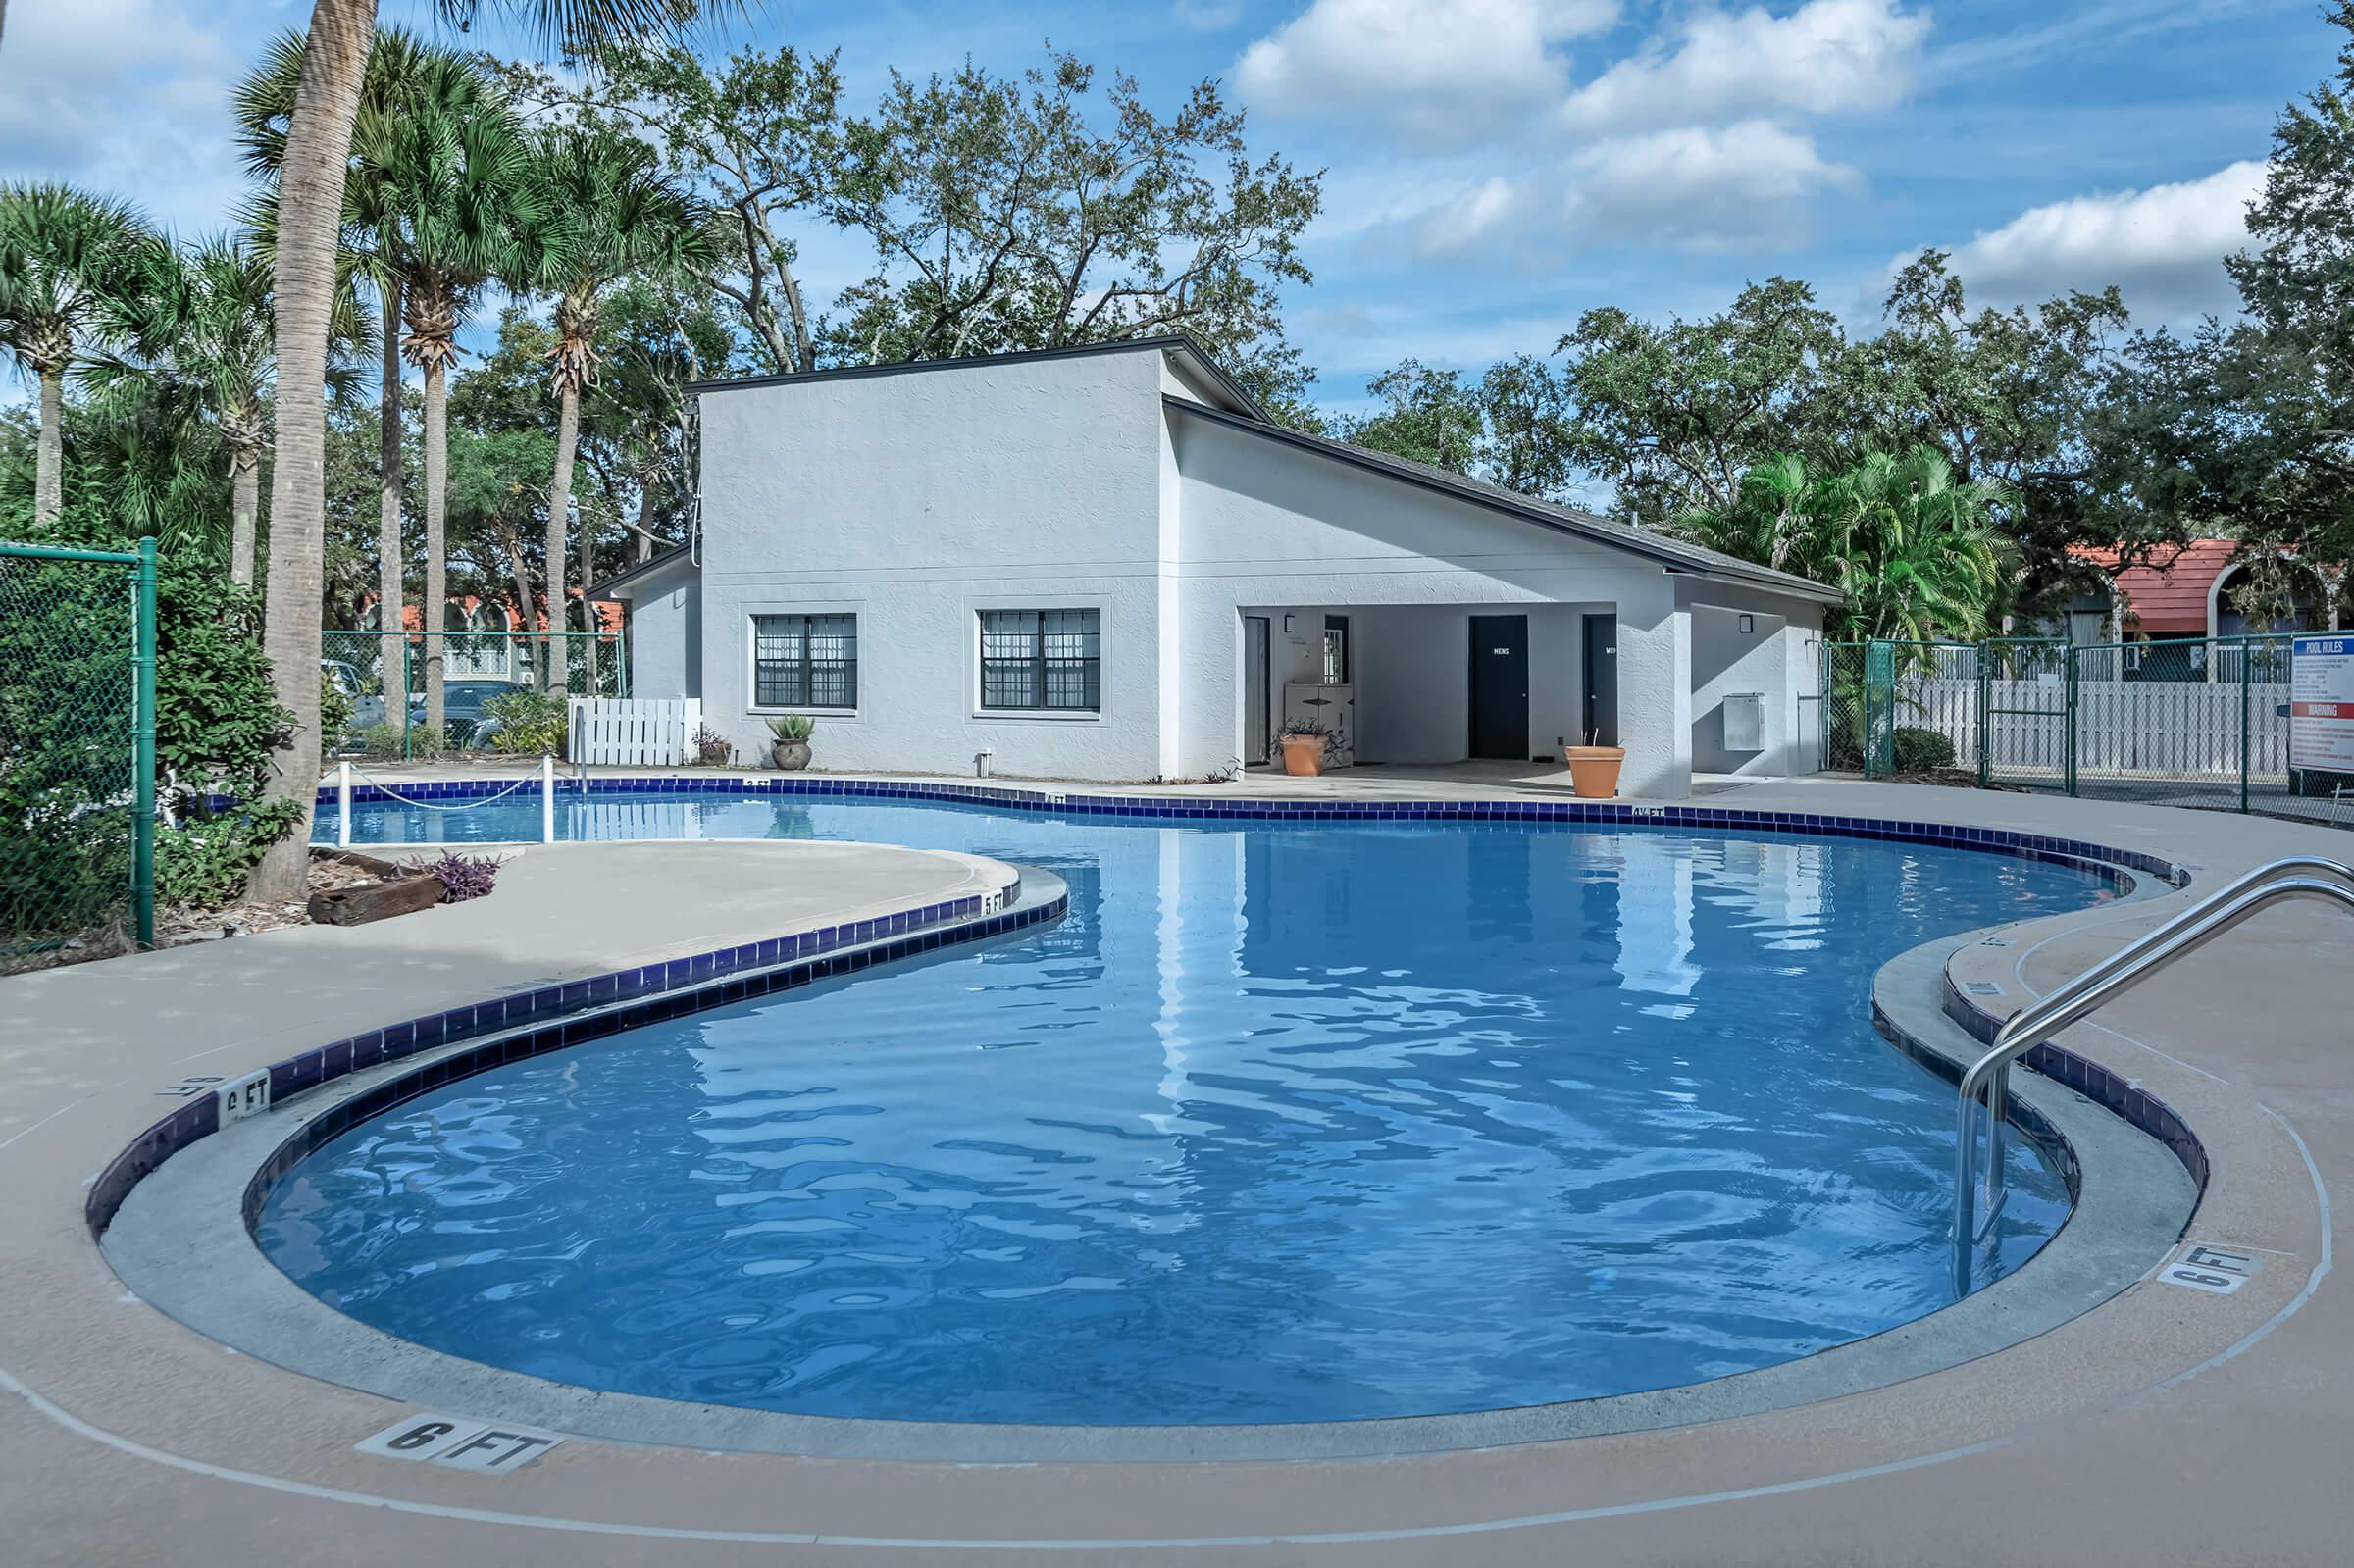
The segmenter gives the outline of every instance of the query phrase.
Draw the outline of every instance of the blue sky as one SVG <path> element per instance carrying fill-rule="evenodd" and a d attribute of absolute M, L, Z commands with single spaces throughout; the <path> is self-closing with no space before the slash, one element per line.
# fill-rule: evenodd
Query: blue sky
<path fill-rule="evenodd" d="M 946 71 L 967 56 L 1000 73 L 1036 63 L 1046 41 L 1137 76 L 1159 106 L 1209 75 L 1250 109 L 1254 146 L 1327 172 L 1327 213 L 1307 237 L 1315 285 L 1293 291 L 1288 319 L 1329 407 L 1356 406 L 1366 379 L 1406 355 L 1461 367 L 1550 346 L 1584 308 L 1612 302 L 1652 316 L 1713 310 L 1745 281 L 1779 273 L 1809 278 L 1828 307 L 1867 323 L 1893 263 L 1925 243 L 1949 247 L 1976 295 L 2000 303 L 2116 281 L 2144 321 L 2181 321 L 2231 305 L 2219 258 L 2233 244 L 2279 107 L 2327 75 L 2339 37 L 2313 0 L 1770 0 L 1759 5 L 1604 0 L 1100 0 L 1091 3 L 766 0 L 717 45 L 785 41 L 840 51 L 854 107 L 870 104 L 888 70 Z M 185 233 L 218 227 L 240 185 L 224 100 L 260 39 L 308 16 L 308 0 L 11 0 L 0 49 L 0 176 L 64 177 L 129 197 Z M 868 258 L 845 236 L 807 235 L 811 291 L 824 296 L 865 273 Z M 425 0 L 382 0 L 384 20 L 429 25 Z"/>

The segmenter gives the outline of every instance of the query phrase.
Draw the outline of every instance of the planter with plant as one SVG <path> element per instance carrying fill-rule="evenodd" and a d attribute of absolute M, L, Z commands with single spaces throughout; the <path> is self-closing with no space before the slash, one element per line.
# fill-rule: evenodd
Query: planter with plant
<path fill-rule="evenodd" d="M 1332 730 L 1314 719 L 1293 719 L 1285 722 L 1277 737 L 1286 774 L 1295 777 L 1314 777 L 1320 774 L 1337 737 Z"/>
<path fill-rule="evenodd" d="M 788 715 L 768 720 L 768 726 L 774 737 L 771 753 L 772 765 L 781 771 L 797 771 L 807 768 L 812 755 L 810 742 L 816 720 L 804 715 Z"/>
<path fill-rule="evenodd" d="M 1626 753 L 1622 746 L 1590 744 L 1564 745 L 1563 759 L 1570 769 L 1574 795 L 1586 798 L 1612 798 L 1616 795 L 1618 781 Z"/>
<path fill-rule="evenodd" d="M 694 740 L 696 763 L 706 767 L 728 767 L 733 761 L 733 747 L 728 738 L 706 726 L 698 728 Z"/>

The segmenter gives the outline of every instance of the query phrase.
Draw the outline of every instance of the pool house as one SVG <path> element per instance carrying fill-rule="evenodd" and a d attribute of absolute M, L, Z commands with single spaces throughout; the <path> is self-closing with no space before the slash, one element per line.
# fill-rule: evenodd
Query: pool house
<path fill-rule="evenodd" d="M 1166 336 L 1069 349 L 704 383 L 701 387 L 701 526 L 695 541 L 596 585 L 594 595 L 626 606 L 638 698 L 691 697 L 742 757 L 766 754 L 770 717 L 814 714 L 821 768 L 1113 781 L 1189 780 L 1269 765 L 1283 725 L 1311 717 L 1335 733 L 1342 766 L 1559 759 L 1561 745 L 1589 740 L 1627 747 L 1621 793 L 1672 799 L 1689 793 L 1694 774 L 1773 777 L 1813 766 L 1821 615 L 1836 591 L 1672 538 L 1279 425 L 1189 338 Z"/>

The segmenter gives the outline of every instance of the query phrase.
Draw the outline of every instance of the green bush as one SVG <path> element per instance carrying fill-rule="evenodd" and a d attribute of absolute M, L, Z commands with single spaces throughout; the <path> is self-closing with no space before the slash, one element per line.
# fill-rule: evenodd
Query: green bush
<path fill-rule="evenodd" d="M 157 901 L 161 906 L 208 909 L 233 902 L 242 895 L 246 876 L 265 850 L 287 830 L 298 810 L 294 801 L 269 801 L 251 810 L 192 818 L 176 826 L 159 825 L 156 836 Z"/>
<path fill-rule="evenodd" d="M 529 755 L 564 755 L 568 715 L 567 701 L 543 692 L 521 688 L 492 698 L 484 705 L 485 718 L 499 721 L 491 742 L 495 751 Z"/>
<path fill-rule="evenodd" d="M 1954 768 L 1958 755 L 1952 742 L 1942 732 L 1916 727 L 1897 727 L 1893 736 L 1893 765 L 1898 773 L 1919 773 Z"/>
<path fill-rule="evenodd" d="M 405 751 L 402 728 L 395 723 L 385 722 L 364 728 L 355 736 L 364 757 L 381 760 L 428 759 L 439 756 L 448 749 L 443 733 L 422 723 L 410 726 L 407 733 Z"/>

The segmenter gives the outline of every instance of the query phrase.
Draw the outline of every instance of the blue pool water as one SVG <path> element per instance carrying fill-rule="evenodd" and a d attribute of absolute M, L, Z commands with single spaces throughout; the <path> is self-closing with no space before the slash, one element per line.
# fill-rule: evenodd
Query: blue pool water
<path fill-rule="evenodd" d="M 1067 919 L 940 958 L 644 1028 L 440 1087 L 327 1144 L 271 1191 L 258 1227 L 267 1253 L 309 1290 L 367 1323 L 456 1355 L 601 1390 L 831 1416 L 1103 1425 L 1335 1420 L 1470 1411 L 1653 1389 L 1773 1364 L 1890 1327 L 1944 1305 L 1953 1093 L 1873 1036 L 1866 998 L 1877 965 L 1933 935 L 2089 904 L 2112 890 L 2094 875 L 1994 855 L 1856 840 L 1533 825 L 1150 823 L 780 796 L 692 799 L 672 796 L 573 801 L 574 835 L 852 838 L 967 850 L 1053 869 L 1071 885 Z M 2063 1183 L 2014 1138 L 2002 1263 L 2021 1263 L 2066 1217 Z M 399 838 L 403 816 L 376 809 L 355 837 Z"/>

